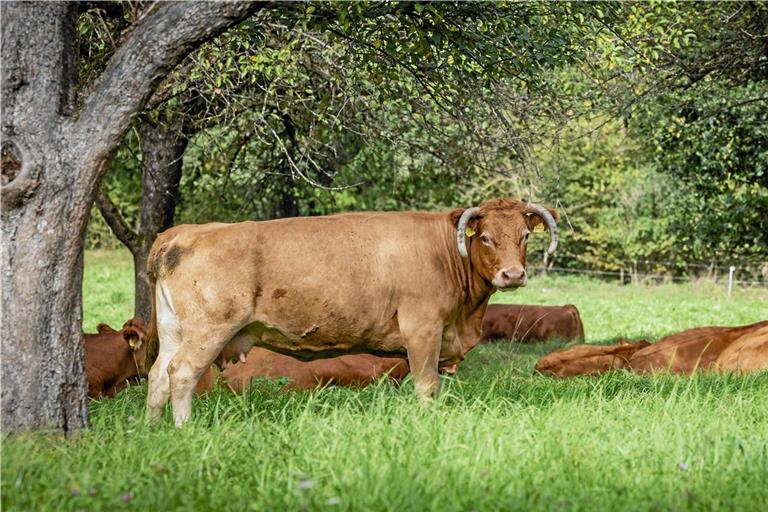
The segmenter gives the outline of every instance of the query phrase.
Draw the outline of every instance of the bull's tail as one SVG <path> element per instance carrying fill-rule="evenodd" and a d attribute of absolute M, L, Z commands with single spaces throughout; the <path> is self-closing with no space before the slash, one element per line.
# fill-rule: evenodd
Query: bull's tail
<path fill-rule="evenodd" d="M 156 274 L 153 272 L 149 272 L 148 275 L 151 293 L 151 313 L 148 327 L 147 342 L 147 352 L 145 362 L 145 372 L 148 374 L 158 355 L 159 351 L 159 338 L 157 324 L 157 312 L 156 289 Z"/>
<path fill-rule="evenodd" d="M 583 324 L 580 314 L 576 306 L 570 304 L 566 307 L 569 307 L 571 315 L 574 319 L 574 322 L 576 326 L 576 335 L 578 340 L 583 342 L 585 340 L 585 336 Z"/>

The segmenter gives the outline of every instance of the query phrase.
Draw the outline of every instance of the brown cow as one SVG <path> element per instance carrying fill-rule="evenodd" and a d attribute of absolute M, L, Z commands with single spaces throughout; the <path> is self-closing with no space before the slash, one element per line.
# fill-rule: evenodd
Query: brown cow
<path fill-rule="evenodd" d="M 715 362 L 714 367 L 721 372 L 746 372 L 768 370 L 768 324 L 752 332 L 743 335 L 737 339 L 728 347 L 722 352 Z"/>
<path fill-rule="evenodd" d="M 255 346 L 249 352 L 245 362 L 240 361 L 227 365 L 221 375 L 227 386 L 233 391 L 239 393 L 244 392 L 254 378 L 287 378 L 291 380 L 284 389 L 299 389 L 308 390 L 327 385 L 335 385 L 355 387 L 365 387 L 385 375 L 398 383 L 408 375 L 408 364 L 403 358 L 385 358 L 367 354 L 353 354 L 320 360 L 304 361 Z M 212 366 L 201 379 L 196 391 L 212 389 L 217 377 L 216 366 Z"/>
<path fill-rule="evenodd" d="M 740 337 L 768 325 L 768 320 L 749 325 L 736 327 L 713 326 L 694 328 L 666 336 L 650 346 L 638 351 L 630 358 L 627 367 L 633 371 L 639 373 L 666 371 L 673 373 L 690 374 L 698 370 L 708 370 L 724 350 Z"/>
<path fill-rule="evenodd" d="M 536 371 L 545 375 L 563 378 L 579 375 L 589 375 L 603 373 L 610 370 L 624 368 L 634 353 L 650 345 L 646 340 L 631 342 L 622 341 L 617 344 L 608 346 L 583 344 L 553 352 L 540 358 L 535 367 Z"/>
<path fill-rule="evenodd" d="M 584 341 L 584 331 L 582 321 L 578 310 L 575 306 L 570 304 L 563 306 L 509 305 L 493 304 L 488 306 L 483 320 L 482 333 L 483 341 L 499 339 L 506 339 L 511 341 L 530 342 L 555 340 L 568 341 Z"/>
<path fill-rule="evenodd" d="M 239 357 L 255 345 L 309 360 L 351 353 L 368 353 L 390 357 L 408 357 L 418 396 L 425 401 L 439 393 L 438 367 L 456 364 L 480 338 L 482 319 L 490 296 L 498 289 L 510 290 L 527 284 L 525 266 L 527 237 L 539 224 L 548 226 L 551 238 L 549 252 L 557 248 L 556 211 L 512 199 L 496 199 L 473 208 L 441 212 L 367 212 L 233 224 L 182 225 L 170 229 L 157 238 L 148 257 L 148 270 L 154 295 L 150 342 L 159 334 L 159 353 L 148 378 L 147 419 L 159 418 L 170 396 L 175 424 L 180 425 L 191 417 L 191 400 L 196 383 L 214 361 Z"/>
<path fill-rule="evenodd" d="M 85 368 L 89 386 L 88 395 L 95 398 L 103 396 L 113 397 L 116 392 L 127 386 L 127 382 L 147 375 L 144 369 L 147 350 L 145 323 L 139 318 L 133 318 L 125 323 L 120 331 L 116 331 L 106 324 L 99 324 L 97 328 L 99 334 L 85 334 Z"/>
<path fill-rule="evenodd" d="M 640 373 L 659 371 L 669 371 L 673 373 L 691 374 L 698 369 L 730 371 L 734 370 L 749 371 L 761 368 L 768 363 L 762 358 L 768 358 L 763 351 L 768 350 L 768 343 L 763 340 L 768 324 L 768 320 L 749 325 L 738 327 L 704 327 L 691 329 L 667 336 L 653 344 L 643 341 L 630 343 L 623 341 L 614 346 L 582 345 L 557 351 L 542 357 L 535 367 L 541 373 L 553 376 L 566 377 L 582 374 L 602 373 L 612 369 L 624 368 Z"/>

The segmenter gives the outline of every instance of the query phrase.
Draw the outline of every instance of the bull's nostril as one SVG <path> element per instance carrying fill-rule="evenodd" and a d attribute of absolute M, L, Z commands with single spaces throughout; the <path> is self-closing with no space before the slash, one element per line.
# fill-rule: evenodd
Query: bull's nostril
<path fill-rule="evenodd" d="M 524 270 L 506 270 L 502 272 L 502 276 L 505 280 L 518 282 L 524 280 L 526 276 Z"/>

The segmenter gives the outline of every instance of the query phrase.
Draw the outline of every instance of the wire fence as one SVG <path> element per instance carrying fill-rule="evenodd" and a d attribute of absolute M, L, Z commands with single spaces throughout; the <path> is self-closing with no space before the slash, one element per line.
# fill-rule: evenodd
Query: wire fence
<path fill-rule="evenodd" d="M 557 273 L 562 274 L 587 275 L 609 280 L 617 280 L 625 284 L 657 284 L 683 282 L 708 281 L 718 284 L 725 284 L 730 288 L 735 285 L 745 287 L 768 287 L 768 262 L 761 267 L 711 264 L 699 263 L 685 263 L 666 261 L 634 260 L 616 270 L 609 270 L 589 268 L 572 268 L 549 265 L 533 265 L 528 268 L 539 274 Z"/>

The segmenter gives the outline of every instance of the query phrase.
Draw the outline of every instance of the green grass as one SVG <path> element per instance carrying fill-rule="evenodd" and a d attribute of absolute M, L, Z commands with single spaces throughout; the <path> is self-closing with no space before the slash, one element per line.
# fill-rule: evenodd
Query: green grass
<path fill-rule="evenodd" d="M 100 323 L 107 323 L 117 330 L 133 316 L 134 300 L 133 260 L 128 250 L 114 251 L 97 250 L 99 251 L 87 251 L 85 257 L 85 268 L 83 288 L 83 327 L 85 332 L 96 332 L 96 326 Z"/>
<path fill-rule="evenodd" d="M 418 406 L 409 380 L 398 388 L 382 383 L 362 391 L 336 388 L 281 394 L 276 383 L 261 382 L 242 397 L 218 391 L 195 401 L 195 420 L 182 430 L 172 428 L 168 415 L 160 426 L 144 427 L 142 420 L 146 386 L 131 388 L 112 400 L 92 402 L 92 429 L 73 439 L 37 434 L 3 438 L 1 503 L 4 510 L 426 510 L 761 510 L 768 501 L 768 373 L 745 376 L 645 377 L 622 373 L 560 381 L 531 374 L 536 358 L 562 344 L 523 346 L 500 343 L 476 348 L 462 365 L 456 379 L 446 379 L 441 399 L 429 409 Z M 581 310 L 589 342 L 608 342 L 620 336 L 657 338 L 669 332 L 704 324 L 741 324 L 768 318 L 768 290 L 738 289 L 729 301 L 721 289 L 710 286 L 623 287 L 583 279 L 535 278 L 526 290 L 494 298 L 500 302 L 575 303 Z M 86 256 L 85 329 L 91 331 L 100 320 L 122 325 L 132 309 L 131 258 L 113 253 L 91 253 Z"/>

